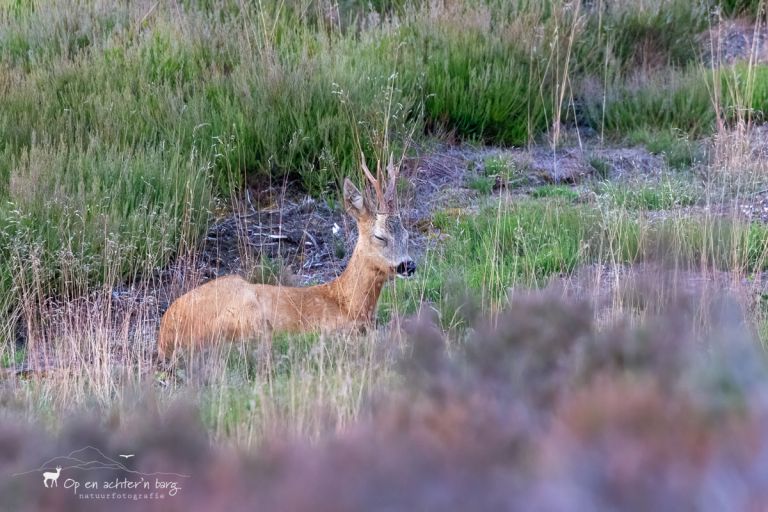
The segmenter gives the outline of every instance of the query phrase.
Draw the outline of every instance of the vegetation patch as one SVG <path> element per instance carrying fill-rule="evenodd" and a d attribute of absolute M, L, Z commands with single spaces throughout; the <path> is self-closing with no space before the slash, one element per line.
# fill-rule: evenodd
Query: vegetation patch
<path fill-rule="evenodd" d="M 579 266 L 593 263 L 630 264 L 642 261 L 659 261 L 686 268 L 697 267 L 753 272 L 765 269 L 768 252 L 768 227 L 759 223 L 747 223 L 725 218 L 672 216 L 658 220 L 636 215 L 630 208 L 646 209 L 663 204 L 671 205 L 681 201 L 679 191 L 652 190 L 644 194 L 614 189 L 608 193 L 612 201 L 625 201 L 622 205 L 603 210 L 587 205 L 572 204 L 562 198 L 522 201 L 481 210 L 477 216 L 461 215 L 457 217 L 443 214 L 435 222 L 447 235 L 447 242 L 426 258 L 415 278 L 406 282 L 398 282 L 392 290 L 385 290 L 380 312 L 386 320 L 394 310 L 413 313 L 424 300 L 433 303 L 443 312 L 443 321 L 449 325 L 457 317 L 454 309 L 468 294 L 485 307 L 492 308 L 504 303 L 511 287 L 542 287 L 554 276 L 566 276 Z"/>
<path fill-rule="evenodd" d="M 609 208 L 636 210 L 672 210 L 696 204 L 702 196 L 702 191 L 698 189 L 694 183 L 694 178 L 689 176 L 678 177 L 674 176 L 666 176 L 658 182 L 622 183 L 602 182 L 596 186 L 596 190 L 599 195 L 607 200 Z"/>
<path fill-rule="evenodd" d="M 560 198 L 567 202 L 575 203 L 579 198 L 579 192 L 572 187 L 564 185 L 546 185 L 537 187 L 532 190 L 529 195 L 534 198 Z"/>

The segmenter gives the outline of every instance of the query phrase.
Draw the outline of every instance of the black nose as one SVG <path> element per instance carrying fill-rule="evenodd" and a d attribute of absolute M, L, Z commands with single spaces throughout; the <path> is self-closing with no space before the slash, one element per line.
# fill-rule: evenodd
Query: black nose
<path fill-rule="evenodd" d="M 414 274 L 416 269 L 416 265 L 414 261 L 408 260 L 409 261 L 402 262 L 397 266 L 396 270 L 398 274 L 405 276 L 410 276 Z"/>

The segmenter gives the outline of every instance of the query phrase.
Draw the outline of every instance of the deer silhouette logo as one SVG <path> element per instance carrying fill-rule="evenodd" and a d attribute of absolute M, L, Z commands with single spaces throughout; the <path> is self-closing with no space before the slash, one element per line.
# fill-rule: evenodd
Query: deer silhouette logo
<path fill-rule="evenodd" d="M 44 481 L 44 485 L 46 488 L 53 487 L 58 487 L 57 482 L 60 475 L 61 466 L 57 466 L 55 472 L 43 472 Z M 51 481 L 51 485 L 49 487 L 48 483 L 49 479 Z"/>

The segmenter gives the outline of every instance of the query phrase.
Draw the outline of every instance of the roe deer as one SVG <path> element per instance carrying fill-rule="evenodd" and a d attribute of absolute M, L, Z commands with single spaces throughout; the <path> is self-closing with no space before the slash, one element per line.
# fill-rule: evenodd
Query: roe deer
<path fill-rule="evenodd" d="M 161 360 L 168 360 L 176 348 L 198 347 L 224 340 L 234 341 L 253 338 L 274 332 L 352 330 L 373 324 L 378 297 L 385 282 L 394 275 L 411 276 L 415 271 L 415 265 L 407 251 L 408 232 L 404 229 L 395 201 L 397 172 L 391 158 L 386 173 L 389 179 L 386 191 L 382 190 L 383 173 L 380 164 L 375 179 L 363 161 L 362 168 L 376 195 L 377 208 L 366 187 L 362 193 L 347 177 L 344 181 L 343 190 L 345 210 L 356 220 L 359 236 L 348 266 L 337 279 L 324 284 L 308 287 L 285 287 L 250 283 L 238 275 L 219 277 L 190 291 L 173 302 L 161 320 L 158 344 L 158 354 Z"/>

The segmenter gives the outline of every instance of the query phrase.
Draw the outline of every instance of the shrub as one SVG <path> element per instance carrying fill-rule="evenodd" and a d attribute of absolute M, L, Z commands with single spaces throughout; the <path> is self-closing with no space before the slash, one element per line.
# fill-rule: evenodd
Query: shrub
<path fill-rule="evenodd" d="M 721 9 L 722 13 L 728 17 L 735 17 L 741 15 L 748 15 L 754 18 L 758 17 L 761 14 L 765 14 L 765 0 L 714 0 L 713 4 Z"/>
<path fill-rule="evenodd" d="M 639 72 L 671 66 L 681 69 L 697 61 L 698 35 L 709 27 L 709 6 L 703 1 L 670 0 L 644 2 L 600 2 L 589 9 L 580 36 L 575 42 L 574 56 L 577 72 L 602 77 L 606 71 L 612 75 L 625 76 Z"/>
<path fill-rule="evenodd" d="M 424 73 L 425 115 L 433 131 L 450 131 L 463 138 L 475 139 L 498 144 L 522 144 L 546 128 L 547 106 L 544 99 L 550 96 L 546 82 L 542 64 L 537 56 L 526 53 L 522 46 L 498 36 L 498 32 L 510 29 L 502 24 L 481 28 L 457 26 L 450 22 L 440 24 L 410 27 L 406 39 L 415 58 L 408 65 L 412 82 L 420 73 Z"/>
<path fill-rule="evenodd" d="M 584 111 L 585 120 L 593 129 L 610 134 L 623 134 L 638 130 L 671 132 L 677 130 L 693 137 L 711 132 L 715 123 L 715 116 L 710 83 L 705 72 L 698 71 L 676 72 L 665 71 L 662 75 L 655 75 L 634 85 L 611 84 L 604 100 L 595 94 L 585 96 Z"/>

